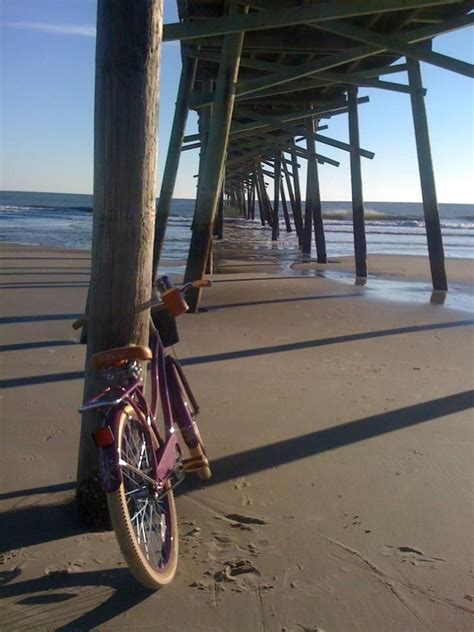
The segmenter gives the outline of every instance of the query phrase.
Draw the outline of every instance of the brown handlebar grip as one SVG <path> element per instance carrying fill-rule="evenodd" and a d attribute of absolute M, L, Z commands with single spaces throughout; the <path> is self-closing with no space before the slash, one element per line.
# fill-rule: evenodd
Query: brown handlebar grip
<path fill-rule="evenodd" d="M 178 288 L 171 288 L 162 293 L 161 297 L 168 310 L 172 316 L 176 317 L 188 311 L 189 307 L 184 298 L 182 294 Z"/>
<path fill-rule="evenodd" d="M 73 329 L 78 330 L 82 328 L 87 322 L 87 316 L 83 316 L 72 323 L 72 325 Z"/>
<path fill-rule="evenodd" d="M 195 288 L 211 287 L 212 285 L 212 281 L 208 279 L 202 279 L 195 281 L 192 283 L 192 287 Z"/>

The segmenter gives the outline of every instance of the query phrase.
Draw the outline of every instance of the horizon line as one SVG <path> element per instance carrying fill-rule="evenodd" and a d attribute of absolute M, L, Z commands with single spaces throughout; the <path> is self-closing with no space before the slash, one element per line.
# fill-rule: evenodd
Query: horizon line
<path fill-rule="evenodd" d="M 20 190 L 16 190 L 0 189 L 0 194 L 5 193 L 26 193 L 39 194 L 62 195 L 82 195 L 93 196 L 93 193 L 76 193 L 56 191 L 42 191 Z M 394 200 L 364 200 L 364 204 L 383 203 L 412 204 L 419 204 L 423 205 L 423 201 L 410 201 L 406 200 L 402 201 Z M 459 202 L 453 202 L 439 201 L 438 199 L 438 204 L 455 204 L 470 205 L 474 206 L 474 201 L 470 202 L 469 201 Z M 351 203 L 351 200 L 322 199 L 322 203 L 327 202 L 334 202 Z M 192 201 L 196 200 L 196 197 L 177 197 L 173 196 L 172 200 L 187 200 Z M 160 196 L 156 196 L 157 201 Z M 305 202 L 307 201 L 302 199 L 301 201 Z"/>

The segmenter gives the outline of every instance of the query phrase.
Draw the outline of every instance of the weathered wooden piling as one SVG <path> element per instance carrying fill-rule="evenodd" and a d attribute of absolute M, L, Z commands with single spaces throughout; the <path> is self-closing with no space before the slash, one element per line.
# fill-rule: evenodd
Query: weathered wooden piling
<path fill-rule="evenodd" d="M 307 190 L 307 205 L 309 200 L 309 205 L 313 223 L 318 263 L 326 263 L 327 259 L 325 238 L 319 182 L 318 166 L 317 162 L 315 142 L 314 138 L 315 132 L 315 122 L 314 117 L 309 117 L 306 121 L 306 141 L 308 154 L 307 165 L 307 178 L 310 184 Z M 310 198 L 308 201 L 308 194 Z"/>
<path fill-rule="evenodd" d="M 326 238 L 324 234 L 323 214 L 321 202 L 321 192 L 319 188 L 319 181 L 318 162 L 316 158 L 316 150 L 315 133 L 316 129 L 315 118 L 311 117 L 306 123 L 310 138 L 310 150 L 315 154 L 308 159 L 308 177 L 310 176 L 313 182 L 311 192 L 313 196 L 312 207 L 313 215 L 314 237 L 316 244 L 316 256 L 319 263 L 327 263 L 326 244 Z"/>
<path fill-rule="evenodd" d="M 411 100 L 420 177 L 430 265 L 433 289 L 444 291 L 448 289 L 445 265 L 444 251 L 433 168 L 427 118 L 419 60 L 407 57 L 407 63 L 409 82 L 411 89 Z"/>
<path fill-rule="evenodd" d="M 298 159 L 296 153 L 292 151 L 291 155 L 294 190 L 295 202 L 295 225 L 299 224 L 300 228 L 298 233 L 299 243 L 302 248 L 303 245 L 303 234 L 304 230 L 302 212 L 302 204 L 300 186 L 298 164 Z M 294 149 L 296 145 L 293 140 L 292 149 Z"/>
<path fill-rule="evenodd" d="M 274 192 L 273 213 L 272 236 L 272 241 L 278 240 L 280 231 L 279 230 L 279 199 L 280 193 L 281 171 L 281 154 L 277 153 L 275 157 L 274 168 Z"/>
<path fill-rule="evenodd" d="M 280 188 L 282 204 L 286 228 L 286 232 L 292 232 L 292 228 L 289 214 L 288 209 L 285 193 L 283 181 L 280 184 Z"/>
<path fill-rule="evenodd" d="M 303 230 L 301 216 L 297 213 L 297 209 L 296 202 L 290 175 L 288 168 L 287 162 L 285 159 L 283 162 L 283 169 L 291 206 L 293 219 L 295 227 L 296 232 L 299 240 L 301 238 L 302 228 Z"/>
<path fill-rule="evenodd" d="M 256 192 L 256 187 L 255 180 L 256 179 L 252 178 L 251 191 L 251 204 L 250 211 L 251 215 L 250 219 L 253 220 L 255 219 L 255 204 L 256 198 L 255 200 Z"/>
<path fill-rule="evenodd" d="M 117 2 L 113 0 L 98 0 L 97 16 L 93 223 L 87 354 L 84 393 L 85 400 L 100 391 L 101 379 L 91 366 L 90 357 L 97 352 L 131 343 L 148 344 L 149 310 L 144 307 L 150 300 L 156 192 L 157 106 L 158 99 L 162 24 L 162 0 Z M 96 474 L 98 466 L 98 452 L 90 433 L 100 424 L 96 414 L 89 412 L 82 417 L 77 479 L 81 485 Z"/>
<path fill-rule="evenodd" d="M 348 87 L 348 100 L 349 108 L 348 112 L 349 126 L 349 136 L 351 148 L 350 153 L 351 184 L 352 198 L 353 231 L 356 275 L 358 277 L 363 278 L 367 277 L 367 252 L 362 181 L 358 115 L 357 95 L 358 89 L 354 86 Z"/>
<path fill-rule="evenodd" d="M 254 166 L 255 188 L 258 202 L 260 222 L 262 227 L 265 226 L 265 211 L 263 194 L 261 188 L 260 180 L 258 172 L 258 168 L 256 165 Z"/>
<path fill-rule="evenodd" d="M 224 188 L 222 185 L 221 192 L 219 198 L 218 208 L 217 213 L 215 229 L 215 234 L 219 240 L 223 240 L 224 226 L 224 216 L 223 212 L 224 204 Z"/>

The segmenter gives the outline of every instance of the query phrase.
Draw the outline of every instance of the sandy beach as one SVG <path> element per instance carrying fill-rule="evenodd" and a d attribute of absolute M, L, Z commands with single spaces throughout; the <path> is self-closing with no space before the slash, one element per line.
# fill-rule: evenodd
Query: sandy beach
<path fill-rule="evenodd" d="M 215 476 L 207 485 L 190 479 L 176 493 L 181 535 L 179 570 L 173 585 L 153 594 L 138 586 L 123 562 L 113 532 L 88 532 L 78 524 L 73 502 L 85 352 L 70 324 L 84 309 L 90 263 L 88 252 L 6 245 L 0 249 L 1 271 L 2 441 L 0 455 L 2 531 L 0 630 L 128 630 L 262 632 L 472 630 L 474 624 L 473 527 L 473 384 L 474 260 L 447 260 L 450 291 L 444 302 L 430 291 L 429 268 L 424 257 L 370 256 L 368 284 L 354 285 L 352 259 L 339 257 L 325 267 L 310 261 L 282 268 L 221 259 L 204 299 L 205 313 L 183 316 L 179 322 L 181 341 L 176 349 L 202 408 L 200 422 Z"/>

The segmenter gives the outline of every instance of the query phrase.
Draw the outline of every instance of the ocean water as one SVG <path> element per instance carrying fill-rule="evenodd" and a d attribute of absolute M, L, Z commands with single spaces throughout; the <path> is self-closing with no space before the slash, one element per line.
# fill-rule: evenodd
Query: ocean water
<path fill-rule="evenodd" d="M 2 191 L 0 195 L 0 242 L 82 249 L 89 250 L 91 246 L 92 218 L 92 197 L 88 195 Z M 427 249 L 422 207 L 419 203 L 365 202 L 368 253 L 426 255 Z M 295 232 L 287 233 L 282 220 L 279 242 L 271 243 L 271 228 L 261 227 L 258 218 L 253 221 L 226 218 L 224 228 L 224 241 L 219 244 L 219 251 L 233 257 L 272 262 L 292 259 L 298 251 Z M 440 215 L 446 256 L 453 258 L 474 258 L 474 204 L 440 204 Z M 353 254 L 351 207 L 350 202 L 325 202 L 323 210 L 328 256 L 340 256 Z M 162 258 L 176 261 L 186 259 L 191 235 L 190 229 L 194 210 L 194 200 L 174 199 L 172 205 Z"/>

